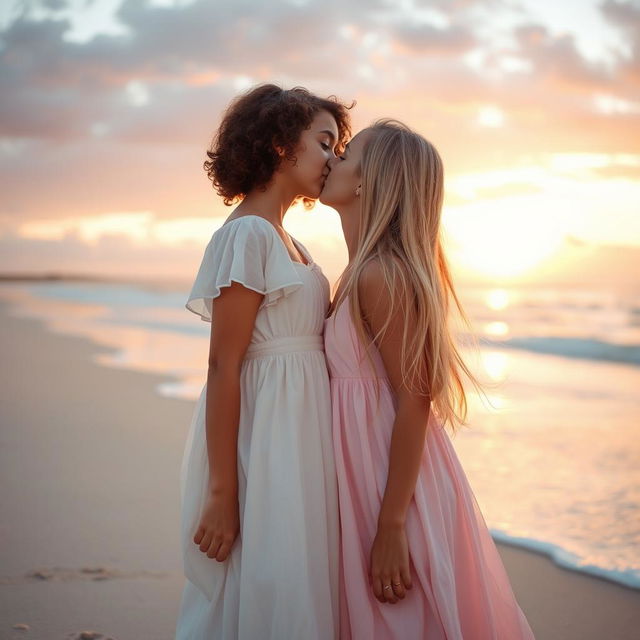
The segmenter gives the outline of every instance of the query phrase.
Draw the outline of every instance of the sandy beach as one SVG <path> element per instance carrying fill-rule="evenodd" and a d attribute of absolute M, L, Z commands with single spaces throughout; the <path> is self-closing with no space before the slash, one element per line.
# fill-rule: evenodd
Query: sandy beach
<path fill-rule="evenodd" d="M 179 467 L 194 402 L 157 396 L 155 386 L 169 378 L 96 365 L 92 358 L 104 349 L 85 339 L 49 333 L 39 320 L 11 317 L 6 302 L 0 301 L 2 370 L 0 492 L 3 517 L 0 526 L 0 638 L 80 638 L 85 631 L 95 631 L 94 638 L 121 640 L 172 639 L 183 581 L 179 547 Z M 640 624 L 640 592 L 558 568 L 544 556 L 498 544 L 517 598 L 539 640 L 622 640 L 636 638 Z"/>

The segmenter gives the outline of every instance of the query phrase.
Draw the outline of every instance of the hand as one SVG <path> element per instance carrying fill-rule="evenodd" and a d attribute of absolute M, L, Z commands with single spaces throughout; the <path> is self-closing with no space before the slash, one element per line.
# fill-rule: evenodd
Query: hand
<path fill-rule="evenodd" d="M 239 532 L 239 508 L 237 495 L 209 493 L 203 511 L 200 522 L 193 540 L 208 557 L 223 562 L 228 556 Z"/>
<path fill-rule="evenodd" d="M 370 553 L 370 581 L 375 597 L 382 603 L 396 604 L 399 599 L 404 599 L 407 591 L 413 587 L 410 573 L 408 545 L 404 525 L 379 525 Z M 385 589 L 385 585 L 391 587 Z"/>

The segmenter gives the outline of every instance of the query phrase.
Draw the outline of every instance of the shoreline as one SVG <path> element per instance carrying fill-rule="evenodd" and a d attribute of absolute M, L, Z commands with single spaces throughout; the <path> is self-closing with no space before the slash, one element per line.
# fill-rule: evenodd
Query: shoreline
<path fill-rule="evenodd" d="M 86 338 L 50 333 L 40 319 L 13 317 L 6 312 L 10 304 L 0 299 L 5 379 L 2 408 L 3 438 L 0 461 L 5 522 L 1 529 L 3 554 L 1 625 L 11 637 L 48 638 L 93 629 L 119 640 L 127 638 L 172 638 L 184 578 L 179 553 L 179 468 L 194 401 L 158 396 L 156 385 L 177 380 L 169 376 L 104 367 L 92 362 L 96 355 L 113 353 Z M 556 566 L 546 554 L 502 542 L 496 543 L 519 603 L 539 639 L 632 638 L 640 623 L 640 591 L 604 579 Z M 32 626 L 28 632 L 11 629 L 20 622 Z M 41 571 L 44 577 L 28 576 L 32 571 Z"/>
<path fill-rule="evenodd" d="M 154 322 L 147 325 L 148 331 L 139 323 L 141 316 L 135 315 L 122 323 L 112 324 L 109 316 L 116 309 L 98 295 L 93 295 L 91 286 L 81 292 L 86 298 L 83 302 L 60 294 L 49 296 L 46 291 L 33 292 L 25 288 L 0 287 L 0 299 L 9 300 L 11 315 L 40 319 L 49 333 L 83 337 L 93 342 L 101 351 L 91 359 L 101 365 L 122 370 L 146 372 L 162 376 L 175 376 L 172 381 L 159 383 L 156 388 L 157 395 L 197 401 L 206 372 L 198 364 L 208 343 L 207 333 L 195 331 L 183 321 L 184 307 L 173 309 L 158 322 L 156 309 Z M 546 531 L 552 536 L 547 538 L 526 537 L 521 533 L 490 527 L 493 540 L 514 547 L 544 555 L 557 566 L 640 591 L 640 569 L 624 569 L 624 559 L 607 558 L 619 569 L 605 563 L 600 565 L 589 563 L 590 554 L 599 554 L 599 544 L 596 538 L 581 554 L 554 541 L 560 531 L 553 529 Z M 535 352 L 513 355 L 506 344 L 500 353 L 511 361 L 511 370 L 520 372 L 519 377 L 511 376 L 516 385 L 531 381 L 521 374 L 530 366 L 534 369 L 563 367 L 561 381 L 572 379 L 577 373 L 574 358 L 566 358 L 559 354 L 542 354 Z M 618 379 L 617 391 L 626 402 L 624 388 L 631 394 L 636 390 L 632 379 L 627 380 L 621 390 L 621 374 L 640 376 L 640 370 L 633 368 L 627 373 L 627 363 L 605 363 L 598 360 L 590 363 L 594 380 L 603 375 Z M 515 406 L 533 409 L 531 397 L 521 394 L 521 398 L 513 399 L 512 416 L 502 416 L 501 425 L 508 430 L 510 420 L 523 420 L 522 410 L 518 413 Z M 453 443 L 463 463 L 472 464 L 475 451 L 463 437 Z M 606 390 L 599 384 L 588 383 L 582 390 L 583 397 L 590 398 Z M 503 513 L 488 503 L 487 508 L 492 507 L 493 523 L 505 518 L 514 522 L 508 512 Z M 470 465 L 466 470 L 473 487 L 476 470 Z M 607 410 L 593 404 L 592 409 L 606 417 Z M 584 469 L 575 468 L 573 472 L 576 480 Z M 537 531 L 536 527 L 530 525 L 519 530 Z M 575 481 L 571 490 L 582 491 Z M 608 410 L 620 410 L 619 405 L 611 405 Z M 619 446 L 624 446 L 625 438 L 620 436 Z M 556 459 L 556 465 L 563 465 L 563 459 Z M 535 493 L 536 486 L 528 486 L 529 491 Z M 534 385 L 542 382 L 533 378 Z M 633 554 L 629 552 L 626 557 L 633 558 Z M 610 441 L 612 450 L 617 446 Z M 485 477 L 481 482 L 491 482 Z M 608 530 L 601 527 L 601 534 Z M 631 562 L 626 566 L 638 566 Z"/>

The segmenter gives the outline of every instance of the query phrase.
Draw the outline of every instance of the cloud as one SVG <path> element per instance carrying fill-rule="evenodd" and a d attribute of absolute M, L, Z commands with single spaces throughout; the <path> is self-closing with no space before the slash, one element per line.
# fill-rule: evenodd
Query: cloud
<path fill-rule="evenodd" d="M 623 81 L 631 84 L 636 91 L 636 98 L 638 98 L 637 90 L 640 84 L 640 2 L 633 0 L 626 2 L 622 2 L 614 0 L 606 0 L 601 6 L 603 16 L 619 29 L 626 37 L 628 43 L 629 55 L 619 60 L 619 72 Z"/>
<path fill-rule="evenodd" d="M 67 274 L 82 274 L 98 276 L 113 276 L 129 278 L 141 277 L 146 278 L 153 277 L 189 280 L 196 271 L 203 252 L 187 244 L 170 247 L 163 245 L 147 245 L 139 246 L 121 234 L 102 235 L 94 244 L 88 244 L 76 234 L 70 233 L 61 240 L 27 239 L 17 234 L 6 234 L 0 237 L 0 272 L 13 274 L 53 272 Z"/>
<path fill-rule="evenodd" d="M 85 8 L 73 12 L 59 0 L 52 0 L 36 15 L 25 11 L 15 17 L 0 34 L 0 189 L 4 193 L 0 217 L 13 226 L 23 221 L 88 216 L 123 210 L 153 211 L 159 218 L 220 216 L 228 212 L 215 197 L 203 171 L 204 152 L 227 103 L 239 90 L 258 82 L 274 80 L 286 86 L 302 84 L 317 92 L 359 102 L 353 113 L 356 129 L 377 117 L 393 116 L 407 121 L 439 145 L 450 175 L 515 165 L 524 153 L 533 161 L 555 151 L 593 152 L 640 151 L 629 130 L 638 123 L 638 86 L 622 82 L 633 75 L 632 62 L 621 57 L 612 68 L 583 58 L 571 35 L 555 33 L 509 0 L 421 0 L 414 2 L 311 0 L 307 2 L 240 0 L 155 6 L 143 0 L 125 0 L 105 25 L 82 23 Z M 638 51 L 638 4 L 606 1 L 601 12 Z M 478 114 L 494 114 L 488 121 L 502 126 L 477 126 Z M 92 33 L 83 40 L 71 35 Z"/>
<path fill-rule="evenodd" d="M 458 55 L 467 51 L 477 43 L 476 39 L 470 31 L 462 27 L 455 27 L 447 29 L 442 29 L 426 24 L 417 24 L 413 22 L 406 22 L 393 28 L 393 34 L 400 47 L 408 50 L 413 53 L 427 53 L 445 55 Z"/>
<path fill-rule="evenodd" d="M 420 86 L 434 88 L 442 99 L 459 102 L 484 96 L 488 101 L 496 88 L 515 81 L 505 70 L 530 69 L 525 75 L 530 87 L 550 82 L 558 92 L 576 84 L 589 89 L 611 88 L 612 79 L 605 70 L 582 59 L 571 36 L 552 36 L 543 25 L 521 24 L 512 30 L 513 47 L 496 46 L 487 33 L 488 13 L 503 11 L 509 6 L 502 1 L 417 3 L 413 8 L 382 2 L 273 2 L 268 4 L 251 1 L 213 3 L 202 0 L 187 5 L 153 6 L 143 0 L 124 1 L 112 18 L 124 29 L 124 35 L 99 34 L 87 42 L 71 42 L 64 38 L 72 28 L 71 18 L 52 17 L 35 19 L 23 13 L 1 34 L 0 83 L 5 98 L 0 108 L 1 136 L 55 140 L 87 137 L 96 133 L 135 141 L 165 140 L 169 145 L 185 138 L 176 132 L 176 123 L 187 126 L 207 110 L 217 114 L 237 91 L 239 77 L 247 77 L 250 84 L 275 79 L 292 84 L 305 83 L 320 92 L 337 93 L 345 98 L 410 89 L 415 93 Z M 145 86 L 145 108 L 132 109 L 131 83 Z M 621 20 L 618 3 L 610 3 L 609 13 Z M 466 55 L 472 53 L 479 59 L 476 67 L 468 67 Z"/>
<path fill-rule="evenodd" d="M 559 36 L 552 36 L 546 28 L 540 25 L 526 25 L 516 29 L 515 34 L 519 54 L 532 62 L 538 77 L 557 78 L 572 85 L 594 88 L 610 85 L 614 79 L 604 65 L 599 65 L 586 61 L 579 53 L 576 47 L 574 37 L 568 34 Z"/>

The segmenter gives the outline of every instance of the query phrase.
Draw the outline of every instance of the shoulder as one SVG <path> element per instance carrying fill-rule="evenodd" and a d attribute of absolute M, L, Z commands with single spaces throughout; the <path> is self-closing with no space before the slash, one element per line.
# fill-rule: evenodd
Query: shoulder
<path fill-rule="evenodd" d="M 270 251 L 274 243 L 274 234 L 278 232 L 268 220 L 256 215 L 244 215 L 227 221 L 214 231 L 209 243 L 210 247 L 214 249 L 230 246 L 238 250 L 243 246 L 247 246 L 247 251 Z"/>
<path fill-rule="evenodd" d="M 406 287 L 406 273 L 402 273 L 403 266 L 398 260 L 385 269 L 378 259 L 372 259 L 363 267 L 358 285 L 361 309 L 383 361 L 384 366 L 394 391 L 403 398 L 418 399 L 419 407 L 423 407 L 423 398 L 416 394 L 405 385 L 405 364 L 402 353 L 413 344 L 412 337 L 418 326 Z"/>
<path fill-rule="evenodd" d="M 380 258 L 370 258 L 360 272 L 357 285 L 359 297 L 361 303 L 362 309 L 366 316 L 370 317 L 381 311 L 388 311 L 392 305 L 392 286 L 379 259 Z"/>
<path fill-rule="evenodd" d="M 239 216 L 225 222 L 214 232 L 213 237 L 218 235 L 235 234 L 241 231 L 247 233 L 255 233 L 261 235 L 269 235 L 276 231 L 272 224 L 263 217 L 251 214 Z"/>
<path fill-rule="evenodd" d="M 380 287 L 385 284 L 384 270 L 378 258 L 371 258 L 362 268 L 358 281 L 358 288 L 360 294 L 368 295 L 378 293 L 380 293 Z"/>
<path fill-rule="evenodd" d="M 405 277 L 401 272 L 402 266 L 398 263 L 383 266 L 379 258 L 375 257 L 369 259 L 362 269 L 357 283 L 360 307 L 366 321 L 374 336 L 379 332 L 386 333 L 388 329 L 396 338 L 403 334 L 406 320 L 409 319 L 409 327 L 411 323 L 412 310 L 407 306 L 408 302 Z"/>

